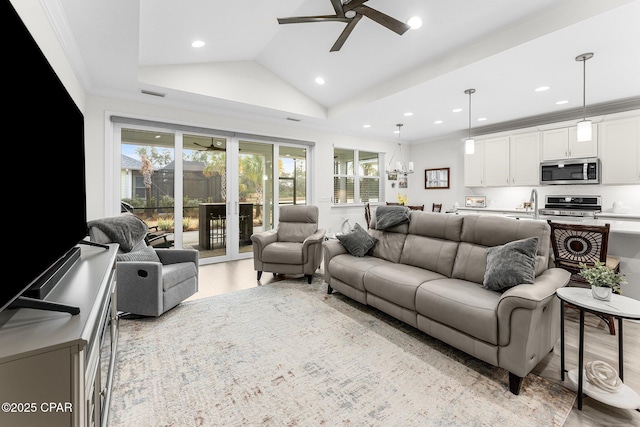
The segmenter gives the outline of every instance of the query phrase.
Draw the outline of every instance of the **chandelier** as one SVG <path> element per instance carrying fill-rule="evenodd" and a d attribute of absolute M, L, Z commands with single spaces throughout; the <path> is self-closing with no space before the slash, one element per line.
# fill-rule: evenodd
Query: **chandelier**
<path fill-rule="evenodd" d="M 414 172 L 414 162 L 405 163 L 404 155 L 403 153 L 402 144 L 400 140 L 400 131 L 403 124 L 399 123 L 395 126 L 399 127 L 397 131 L 399 141 L 395 150 L 387 166 L 386 171 L 387 175 L 392 174 L 400 174 L 405 176 L 409 174 Z M 393 162 L 398 152 L 400 161 Z"/>

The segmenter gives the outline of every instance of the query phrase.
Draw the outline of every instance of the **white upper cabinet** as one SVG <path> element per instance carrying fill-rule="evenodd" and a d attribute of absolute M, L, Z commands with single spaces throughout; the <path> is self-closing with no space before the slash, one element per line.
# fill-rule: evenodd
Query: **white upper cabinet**
<path fill-rule="evenodd" d="M 600 137 L 602 157 L 602 184 L 636 184 L 640 183 L 640 117 L 628 118 L 604 122 L 600 124 Z"/>
<path fill-rule="evenodd" d="M 540 132 L 535 132 L 525 133 L 511 136 L 509 148 L 510 185 L 517 186 L 531 186 L 540 184 Z"/>
<path fill-rule="evenodd" d="M 472 187 L 494 187 L 539 185 L 540 151 L 540 132 L 536 131 L 528 133 L 492 137 L 475 141 L 475 154 L 465 154 L 465 186 Z"/>
<path fill-rule="evenodd" d="M 494 138 L 483 140 L 484 150 L 484 186 L 508 186 L 510 182 L 509 172 L 510 168 L 509 161 L 509 136 Z"/>
<path fill-rule="evenodd" d="M 563 128 L 548 130 L 542 132 L 542 160 L 558 160 L 572 158 L 578 158 L 597 157 L 598 153 L 598 142 L 597 125 L 592 124 L 592 137 L 591 141 L 577 142 L 576 128 L 575 126 Z"/>

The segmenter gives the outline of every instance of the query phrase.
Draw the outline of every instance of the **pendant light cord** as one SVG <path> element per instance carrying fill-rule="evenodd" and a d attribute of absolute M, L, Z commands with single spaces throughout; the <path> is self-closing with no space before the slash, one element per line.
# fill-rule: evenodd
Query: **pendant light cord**
<path fill-rule="evenodd" d="M 473 92 L 469 91 L 469 117 L 468 124 L 469 122 L 468 133 L 468 138 L 470 141 L 471 137 L 471 116 L 472 118 L 471 109 L 471 97 L 472 93 Z"/>
<path fill-rule="evenodd" d="M 586 58 L 582 61 L 583 63 L 583 120 L 586 120 Z"/>

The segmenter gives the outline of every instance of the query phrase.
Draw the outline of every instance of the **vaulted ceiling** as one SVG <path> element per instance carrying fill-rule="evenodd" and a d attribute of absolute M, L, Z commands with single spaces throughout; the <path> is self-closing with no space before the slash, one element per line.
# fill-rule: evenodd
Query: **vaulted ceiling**
<path fill-rule="evenodd" d="M 583 64 L 574 59 L 585 51 L 595 54 L 586 64 L 586 102 L 591 113 L 640 108 L 640 0 L 538 0 L 534 1 L 492 0 L 368 0 L 365 5 L 403 22 L 416 15 L 424 21 L 421 28 L 398 35 L 366 16 L 360 20 L 338 52 L 329 51 L 348 23 L 320 22 L 279 25 L 277 18 L 336 14 L 332 0 L 112 0 L 108 1 L 44 0 L 81 82 L 89 93 L 268 121 L 289 126 L 327 129 L 357 135 L 391 139 L 397 123 L 403 123 L 402 138 L 406 142 L 427 140 L 467 133 L 469 122 L 468 97 L 463 91 L 473 87 L 471 125 L 475 130 L 498 129 L 535 117 L 543 119 L 581 117 L 583 103 Z M 198 38 L 206 45 L 196 50 L 189 45 Z M 314 81 L 319 75 L 326 80 L 323 86 Z M 541 85 L 551 87 L 543 92 L 534 92 Z"/>

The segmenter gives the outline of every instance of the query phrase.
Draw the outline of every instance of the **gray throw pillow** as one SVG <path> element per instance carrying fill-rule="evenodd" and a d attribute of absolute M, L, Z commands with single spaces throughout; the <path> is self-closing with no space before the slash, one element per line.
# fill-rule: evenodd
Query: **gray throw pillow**
<path fill-rule="evenodd" d="M 118 261 L 144 261 L 161 262 L 158 256 L 156 253 L 154 248 L 150 247 L 145 247 L 144 249 L 121 254 L 117 254 L 116 259 Z"/>
<path fill-rule="evenodd" d="M 402 206 L 379 206 L 376 210 L 375 214 L 376 216 L 376 224 L 375 228 L 378 230 L 385 230 L 400 224 L 408 222 L 410 217 L 410 211 L 408 207 Z"/>
<path fill-rule="evenodd" d="M 535 279 L 535 266 L 538 243 L 538 237 L 524 239 L 510 242 L 500 246 L 491 247 L 487 249 L 487 260 L 483 283 L 484 288 L 496 291 L 503 292 L 510 288 L 519 284 L 533 284 Z"/>
<path fill-rule="evenodd" d="M 356 223 L 353 229 L 349 233 L 343 234 L 339 234 L 336 236 L 338 239 L 351 255 L 358 257 L 364 257 L 370 249 L 374 247 L 378 240 L 372 236 L 357 223 Z"/>

